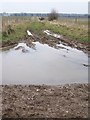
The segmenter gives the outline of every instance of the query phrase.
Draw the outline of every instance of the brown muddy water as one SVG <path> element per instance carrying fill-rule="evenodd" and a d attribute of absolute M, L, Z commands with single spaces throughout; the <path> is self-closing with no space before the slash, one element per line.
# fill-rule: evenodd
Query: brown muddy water
<path fill-rule="evenodd" d="M 87 83 L 88 81 L 88 67 L 86 67 L 88 64 L 88 55 L 81 51 L 61 44 L 59 46 L 61 47 L 58 49 L 56 49 L 47 45 L 48 44 L 42 44 L 38 42 L 33 42 L 33 44 L 35 44 L 34 48 L 30 48 L 24 43 L 20 43 L 15 47 L 11 49 L 6 51 L 0 52 L 0 61 L 1 59 L 0 66 L 0 72 L 1 80 L 0 84 L 23 84 L 21 85 L 27 84 L 31 84 L 40 85 L 44 84 L 49 85 L 71 84 L 72 83 Z"/>

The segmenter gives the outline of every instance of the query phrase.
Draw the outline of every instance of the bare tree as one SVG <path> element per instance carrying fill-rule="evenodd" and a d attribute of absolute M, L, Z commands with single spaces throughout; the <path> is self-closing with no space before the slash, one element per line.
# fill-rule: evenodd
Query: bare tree
<path fill-rule="evenodd" d="M 53 20 L 57 20 L 59 15 L 58 14 L 54 8 L 48 16 L 48 20 L 51 21 Z"/>

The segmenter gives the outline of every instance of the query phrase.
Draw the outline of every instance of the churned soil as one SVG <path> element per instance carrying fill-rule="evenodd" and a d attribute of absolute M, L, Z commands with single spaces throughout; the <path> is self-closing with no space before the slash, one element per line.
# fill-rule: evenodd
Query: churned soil
<path fill-rule="evenodd" d="M 49 36 L 45 34 L 42 35 L 42 38 L 41 36 L 37 36 L 37 35 L 33 33 L 33 37 L 31 36 L 25 35 L 24 38 L 18 41 L 4 41 L 1 43 L 0 44 L 0 49 L 4 50 L 9 49 L 13 47 L 17 44 L 19 43 L 17 42 L 26 42 L 29 47 L 31 47 L 32 43 L 32 42 L 36 42 L 37 41 L 43 44 L 48 44 L 48 45 L 57 49 L 58 49 L 57 44 L 60 44 L 61 43 L 67 46 L 69 46 L 73 48 L 75 48 L 81 50 L 86 53 L 88 53 L 89 57 L 90 55 L 90 43 L 83 42 L 75 40 L 71 40 L 66 37 L 61 35 L 61 38 L 57 38 L 50 36 Z"/>
<path fill-rule="evenodd" d="M 68 85 L 53 86 L 41 85 L 43 86 L 37 85 L 6 85 L 0 86 L 0 99 L 2 99 L 2 117 L 5 118 L 88 118 L 89 112 L 88 114 L 89 109 L 88 105 L 89 99 L 89 93 L 90 85 L 86 84 L 66 84 Z"/>

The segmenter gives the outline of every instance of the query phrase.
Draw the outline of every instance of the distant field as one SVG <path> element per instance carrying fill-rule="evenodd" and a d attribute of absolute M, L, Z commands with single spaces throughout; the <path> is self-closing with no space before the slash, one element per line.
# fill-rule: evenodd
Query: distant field
<path fill-rule="evenodd" d="M 64 35 L 66 37 L 71 40 L 75 40 L 83 42 L 90 42 L 90 39 L 88 39 L 88 20 L 85 18 L 74 19 L 72 18 L 73 19 L 67 18 L 59 18 L 58 20 L 52 21 L 48 21 L 46 17 L 45 20 L 41 21 L 37 18 L 39 17 L 35 17 L 19 16 L 11 16 L 9 17 L 2 17 L 2 34 L 0 34 L 0 40 L 4 41 L 2 42 L 9 41 L 16 41 L 21 40 L 26 34 L 26 30 L 28 29 L 32 31 L 30 32 L 32 32 L 40 37 L 43 36 L 44 33 L 42 31 L 47 29 L 52 31 L 53 32 Z M 11 28 L 11 30 L 8 35 L 8 31 L 10 30 Z"/>

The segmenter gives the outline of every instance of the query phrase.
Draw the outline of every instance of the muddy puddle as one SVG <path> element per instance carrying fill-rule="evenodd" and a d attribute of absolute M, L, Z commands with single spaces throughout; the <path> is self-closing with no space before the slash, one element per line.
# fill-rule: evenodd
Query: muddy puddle
<path fill-rule="evenodd" d="M 33 48 L 28 47 L 26 44 L 27 43 L 20 43 L 15 47 L 11 49 L 6 51 L 0 52 L 0 56 L 2 61 L 2 71 L 0 71 L 0 74 L 2 74 L 2 84 L 34 84 L 39 85 L 37 84 L 43 85 L 41 84 L 52 85 L 68 84 L 75 83 L 87 83 L 88 81 L 88 66 L 87 68 L 88 62 L 88 55 L 81 51 L 61 44 L 57 45 L 57 46 L 61 48 L 57 49 L 56 49 L 47 45 L 48 44 L 42 44 L 38 42 L 33 42 L 34 46 Z"/>

